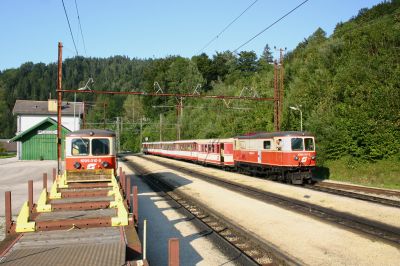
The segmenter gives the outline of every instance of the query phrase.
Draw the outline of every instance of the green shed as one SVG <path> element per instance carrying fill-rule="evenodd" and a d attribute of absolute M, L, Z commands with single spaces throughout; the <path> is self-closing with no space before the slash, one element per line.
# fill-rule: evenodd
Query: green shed
<path fill-rule="evenodd" d="M 57 121 L 51 118 L 47 118 L 39 123 L 24 131 L 19 134 L 10 140 L 10 142 L 20 141 L 22 149 L 21 150 L 20 159 L 25 160 L 57 160 Z M 65 135 L 71 131 L 66 128 L 62 126 L 62 160 L 64 157 Z"/>

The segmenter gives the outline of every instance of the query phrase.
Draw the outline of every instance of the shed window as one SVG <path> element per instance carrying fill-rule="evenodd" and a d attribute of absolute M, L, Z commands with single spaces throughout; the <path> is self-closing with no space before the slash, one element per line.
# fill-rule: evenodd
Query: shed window
<path fill-rule="evenodd" d="M 269 139 L 268 141 L 264 141 L 263 144 L 263 148 L 266 149 L 271 149 L 271 142 Z"/>
<path fill-rule="evenodd" d="M 76 139 L 72 139 L 71 151 L 72 155 L 89 155 L 89 146 L 90 142 L 89 139 L 86 139 L 78 138 Z"/>
<path fill-rule="evenodd" d="M 96 156 L 101 155 L 108 155 L 109 153 L 109 139 L 92 139 L 92 154 Z"/>

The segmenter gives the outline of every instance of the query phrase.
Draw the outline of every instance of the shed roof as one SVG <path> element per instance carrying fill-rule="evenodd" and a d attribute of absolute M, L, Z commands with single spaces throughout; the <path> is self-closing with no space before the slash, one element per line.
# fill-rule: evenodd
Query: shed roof
<path fill-rule="evenodd" d="M 18 114 L 39 115 L 54 115 L 58 112 L 48 110 L 48 101 L 43 101 L 21 100 L 16 100 L 13 110 L 14 115 Z M 75 112 L 78 113 L 80 109 L 82 111 L 84 106 L 82 102 L 62 102 L 62 115 L 74 115 L 74 103 L 75 105 Z"/>
<path fill-rule="evenodd" d="M 50 123 L 57 126 L 57 121 L 53 119 L 48 117 L 49 118 L 47 118 L 33 126 L 22 132 L 17 135 L 8 141 L 9 142 L 20 141 L 25 135 L 34 130 L 42 125 L 46 123 Z M 67 131 L 65 132 L 70 132 L 70 130 L 63 126 L 62 125 L 62 130 Z"/>

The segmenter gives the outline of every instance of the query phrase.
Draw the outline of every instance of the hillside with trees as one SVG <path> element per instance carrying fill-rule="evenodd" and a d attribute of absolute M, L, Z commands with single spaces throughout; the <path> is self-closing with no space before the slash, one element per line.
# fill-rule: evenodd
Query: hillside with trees
<path fill-rule="evenodd" d="M 350 165 L 377 162 L 388 160 L 398 165 L 400 158 L 400 0 L 382 3 L 370 9 L 362 9 L 357 16 L 344 23 L 338 23 L 332 35 L 328 37 L 323 29 L 318 28 L 292 51 L 287 52 L 284 59 L 285 71 L 285 91 L 282 130 L 300 130 L 299 113 L 290 109 L 289 106 L 302 106 L 304 130 L 314 133 L 317 138 L 319 164 L 329 166 L 329 162 L 340 161 Z M 267 45 L 260 55 L 253 51 L 246 51 L 236 54 L 229 51 L 219 52 L 211 56 L 202 54 L 187 58 L 177 56 L 155 59 L 142 59 L 117 56 L 106 58 L 89 58 L 77 57 L 63 61 L 63 89 L 76 89 L 84 86 L 90 76 L 96 81 L 92 86 L 93 90 L 136 91 L 155 92 L 161 88 L 164 93 L 192 93 L 196 90 L 203 94 L 216 95 L 238 95 L 243 91 L 247 97 L 256 93 L 261 97 L 273 97 L 273 80 L 272 49 Z M 151 141 L 160 140 L 160 131 L 163 140 L 177 139 L 177 124 L 181 123 L 181 139 L 200 138 L 229 137 L 249 132 L 273 130 L 273 102 L 228 101 L 201 99 L 185 99 L 182 120 L 177 122 L 177 98 L 135 96 L 98 96 L 87 94 L 77 96 L 79 100 L 91 104 L 86 122 L 93 127 L 115 129 L 116 117 L 121 117 L 122 124 L 121 145 L 124 150 L 139 151 L 140 136 Z M 10 138 L 15 134 L 16 124 L 11 112 L 16 99 L 48 100 L 50 94 L 55 97 L 57 64 L 35 64 L 28 62 L 15 69 L 9 69 L 0 73 L 0 138 Z M 73 95 L 64 95 L 64 99 L 73 101 Z"/>

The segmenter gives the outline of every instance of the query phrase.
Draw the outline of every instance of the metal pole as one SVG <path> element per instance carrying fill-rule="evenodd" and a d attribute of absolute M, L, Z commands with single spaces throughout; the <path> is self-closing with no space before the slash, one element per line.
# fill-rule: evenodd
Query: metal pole
<path fill-rule="evenodd" d="M 162 140 L 162 115 L 160 112 L 160 143 Z"/>
<path fill-rule="evenodd" d="M 139 187 L 135 186 L 132 188 L 133 192 L 133 209 L 134 225 L 135 223 L 135 226 L 138 221 L 138 188 Z"/>
<path fill-rule="evenodd" d="M 53 184 L 56 179 L 57 173 L 57 171 L 54 167 L 53 170 Z"/>
<path fill-rule="evenodd" d="M 62 85 L 62 47 L 63 47 L 61 42 L 59 42 L 58 45 L 58 68 L 57 89 L 57 139 L 57 166 L 58 174 L 61 174 L 61 116 L 62 108 L 61 110 L 62 102 L 62 91 L 61 93 Z"/>
<path fill-rule="evenodd" d="M 103 104 L 103 127 L 105 130 L 106 126 L 106 109 L 105 106 L 106 108 L 106 104 L 104 101 Z"/>
<path fill-rule="evenodd" d="M 283 113 L 283 107 L 284 89 L 284 74 L 283 55 L 283 50 L 281 47 L 280 52 L 280 78 L 279 83 L 280 81 L 279 98 L 279 130 L 281 127 L 281 125 Z"/>
<path fill-rule="evenodd" d="M 74 106 L 73 110 L 74 122 L 74 128 L 73 126 L 75 132 L 76 129 L 76 125 L 75 127 L 76 121 L 76 108 L 75 110 L 76 102 L 76 91 L 74 94 Z"/>
<path fill-rule="evenodd" d="M 47 173 L 43 173 L 43 189 L 46 189 L 47 191 Z"/>
<path fill-rule="evenodd" d="M 116 117 L 116 129 L 117 145 L 117 153 L 121 152 L 120 151 L 120 138 L 119 123 L 119 117 Z"/>
<path fill-rule="evenodd" d="M 180 263 L 179 258 L 179 239 L 177 238 L 170 238 L 168 242 L 169 255 L 169 259 L 168 266 L 179 266 Z"/>
<path fill-rule="evenodd" d="M 143 260 L 146 260 L 147 256 L 146 252 L 147 232 L 147 221 L 145 218 L 143 225 Z"/>
<path fill-rule="evenodd" d="M 301 128 L 301 133 L 303 131 L 302 120 L 302 111 L 299 109 L 298 109 L 300 112 Z"/>
<path fill-rule="evenodd" d="M 277 84 L 277 62 L 275 59 L 274 64 L 274 129 L 275 131 L 279 131 L 279 92 Z"/>
<path fill-rule="evenodd" d="M 6 191 L 5 194 L 5 234 L 8 235 L 10 231 L 12 223 L 12 216 L 11 199 L 11 191 Z"/>
<path fill-rule="evenodd" d="M 33 180 L 29 180 L 28 183 L 28 199 L 29 213 L 32 213 L 33 207 Z"/>
<path fill-rule="evenodd" d="M 130 213 L 132 208 L 131 195 L 131 180 L 130 176 L 127 176 L 126 183 L 127 183 L 126 186 L 127 191 L 126 192 L 126 197 L 128 205 L 129 211 Z"/>
<path fill-rule="evenodd" d="M 140 120 L 140 147 L 142 147 L 142 143 L 143 135 L 142 137 L 143 122 L 143 117 L 141 117 Z"/>

